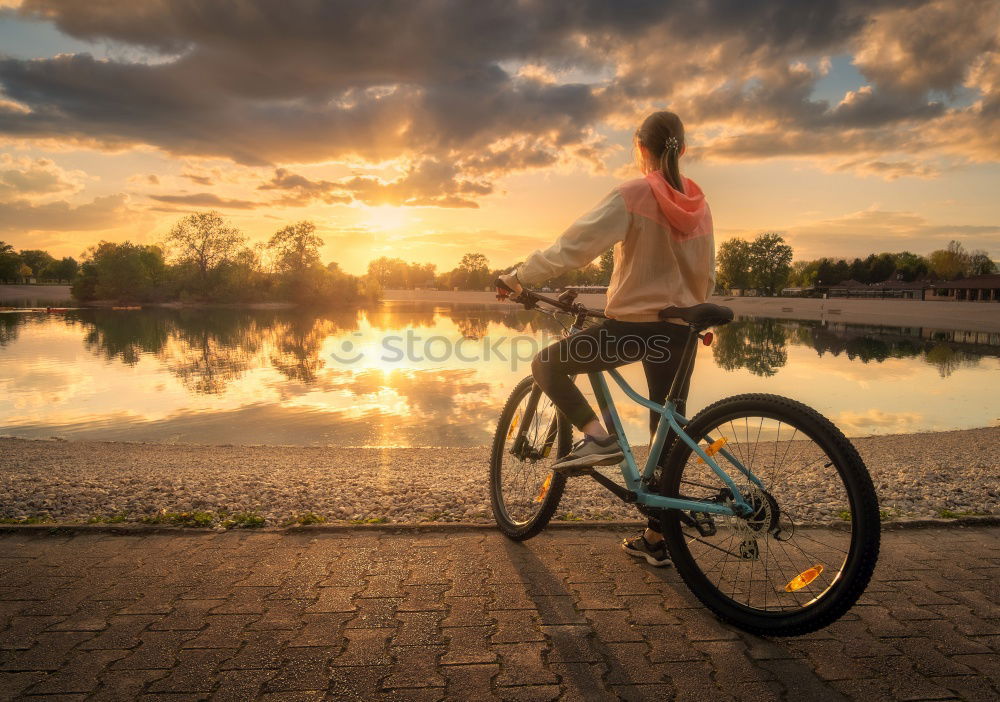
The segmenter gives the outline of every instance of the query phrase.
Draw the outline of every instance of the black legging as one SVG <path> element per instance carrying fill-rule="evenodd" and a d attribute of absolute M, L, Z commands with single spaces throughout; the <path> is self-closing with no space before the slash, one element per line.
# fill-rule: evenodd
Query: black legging
<path fill-rule="evenodd" d="M 557 407 L 580 429 L 597 416 L 570 376 L 615 368 L 638 361 L 642 362 L 648 386 L 648 396 L 654 402 L 663 403 L 679 365 L 688 331 L 686 327 L 666 322 L 624 322 L 611 319 L 566 338 L 542 350 L 533 360 L 532 372 L 536 382 Z M 678 411 L 683 414 L 690 379 L 689 375 L 678 398 Z M 650 431 L 655 431 L 660 415 L 650 410 Z M 611 428 L 605 416 L 605 425 Z"/>
<path fill-rule="evenodd" d="M 686 327 L 665 322 L 638 323 L 607 320 L 602 323 L 560 341 L 542 350 L 533 360 L 532 371 L 535 381 L 576 427 L 580 429 L 597 416 L 569 376 L 614 368 L 638 361 L 642 362 L 647 382 L 650 401 L 663 404 L 681 360 L 685 340 L 689 331 Z M 691 377 L 689 372 L 676 399 L 677 412 L 684 415 Z M 650 432 L 655 432 L 661 415 L 650 409 Z M 670 431 L 660 461 L 662 467 L 673 437 Z M 651 517 L 646 525 L 655 532 L 662 528 L 657 519 Z M 605 427 L 612 428 L 608 417 L 604 417 Z"/>

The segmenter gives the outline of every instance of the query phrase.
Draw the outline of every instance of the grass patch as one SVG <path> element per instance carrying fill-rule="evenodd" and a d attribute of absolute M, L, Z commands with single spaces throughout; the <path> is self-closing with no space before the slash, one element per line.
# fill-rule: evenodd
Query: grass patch
<path fill-rule="evenodd" d="M 959 510 L 941 509 L 936 512 L 938 517 L 946 519 L 957 519 L 962 517 L 975 516 L 990 516 L 990 513 L 972 510 Z"/>
<path fill-rule="evenodd" d="M 44 524 L 54 522 L 49 516 L 30 516 L 28 517 L 4 518 L 0 518 L 0 524 L 7 525 L 21 525 Z"/>
<path fill-rule="evenodd" d="M 851 510 L 842 510 L 836 513 L 837 518 L 843 521 L 851 521 L 852 515 Z"/>
<path fill-rule="evenodd" d="M 893 510 L 887 509 L 880 509 L 879 511 L 880 521 L 885 522 L 892 521 L 897 516 Z"/>
<path fill-rule="evenodd" d="M 557 520 L 562 521 L 583 521 L 583 517 L 577 515 L 572 512 L 564 512 L 556 517 Z"/>
<path fill-rule="evenodd" d="M 282 526 L 306 525 L 321 524 L 327 521 L 325 517 L 314 513 L 310 511 L 292 517 L 282 523 Z"/>
<path fill-rule="evenodd" d="M 141 517 L 139 521 L 146 524 L 161 525 L 166 525 L 195 528 L 206 528 L 214 525 L 216 515 L 211 512 L 200 511 L 182 512 L 163 511 L 154 515 Z"/>
<path fill-rule="evenodd" d="M 444 511 L 436 511 L 424 515 L 423 520 L 424 521 L 432 522 L 443 521 L 448 514 Z"/>
<path fill-rule="evenodd" d="M 353 519 L 349 520 L 349 523 L 354 525 L 375 524 L 382 524 L 389 523 L 390 519 L 384 515 L 380 517 L 372 517 L 360 519 Z"/>
<path fill-rule="evenodd" d="M 265 525 L 266 519 L 262 516 L 254 512 L 238 512 L 224 517 L 220 522 L 220 526 L 226 529 L 231 529 L 238 528 L 242 529 L 249 528 L 260 528 Z"/>
<path fill-rule="evenodd" d="M 87 521 L 88 524 L 116 524 L 128 521 L 128 515 L 124 513 L 118 513 L 111 515 L 99 515 L 91 517 Z"/>

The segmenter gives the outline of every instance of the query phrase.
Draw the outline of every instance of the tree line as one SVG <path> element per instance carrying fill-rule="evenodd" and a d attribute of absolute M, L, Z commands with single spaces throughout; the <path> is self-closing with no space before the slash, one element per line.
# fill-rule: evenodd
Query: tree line
<path fill-rule="evenodd" d="M 27 250 L 15 251 L 14 246 L 0 240 L 0 281 L 7 283 L 26 282 L 33 278 L 37 281 L 49 281 L 59 283 L 69 283 L 76 276 L 79 266 L 77 261 L 70 256 L 57 260 L 47 252 L 42 250 Z"/>
<path fill-rule="evenodd" d="M 997 272 L 997 267 L 984 250 L 967 250 L 959 241 L 951 241 L 946 248 L 937 250 L 925 256 L 906 251 L 894 253 L 885 252 L 851 260 L 824 257 L 812 260 L 793 261 L 793 250 L 778 233 L 761 233 L 751 241 L 733 237 L 719 245 L 717 253 L 717 287 L 720 291 L 753 289 L 764 295 L 775 295 L 786 287 L 828 287 L 849 280 L 870 284 L 893 280 L 910 282 L 918 280 L 950 280 Z"/>
<path fill-rule="evenodd" d="M 371 261 L 364 276 L 354 276 L 341 271 L 337 263 L 321 264 L 319 250 L 323 243 L 312 222 L 305 221 L 279 229 L 267 242 L 250 247 L 245 236 L 215 212 L 189 215 L 178 222 L 168 234 L 164 246 L 102 242 L 86 250 L 80 263 L 70 257 L 58 260 L 41 250 L 15 250 L 0 240 L 0 281 L 20 283 L 29 279 L 71 282 L 73 294 L 79 300 L 222 302 L 288 301 L 301 303 L 348 302 L 377 299 L 383 290 L 423 288 L 470 290 L 487 290 L 498 275 L 512 268 L 492 268 L 485 254 L 468 252 L 454 269 L 439 272 L 434 264 L 408 262 L 399 258 L 381 257 Z M 778 232 L 763 232 L 751 240 L 734 237 L 720 244 L 716 254 L 717 292 L 752 289 L 763 295 L 776 295 L 785 287 L 826 287 L 850 280 L 868 284 L 891 280 L 947 280 L 995 272 L 997 267 L 984 250 L 967 251 L 957 240 L 925 257 L 908 251 L 874 254 L 853 260 L 825 258 L 793 261 L 793 249 Z M 609 250 L 591 264 L 542 283 L 539 287 L 600 286 L 609 284 L 613 265 L 613 250 Z"/>
<path fill-rule="evenodd" d="M 82 301 L 151 302 L 218 302 L 225 303 L 274 301 L 314 304 L 337 302 L 355 303 L 379 298 L 380 290 L 372 281 L 348 274 L 340 269 L 337 263 L 321 263 L 319 251 L 324 242 L 315 233 L 315 225 L 307 220 L 287 226 L 276 232 L 266 243 L 250 246 L 242 233 L 214 211 L 186 216 L 172 228 L 163 245 L 101 242 L 86 250 L 79 265 L 71 258 L 52 278 L 70 281 L 73 298 Z M 15 282 L 23 281 L 28 275 L 6 275 L 15 265 L 6 259 L 18 258 L 18 271 L 43 258 L 26 256 L 36 252 L 23 252 L 15 255 L 11 246 L 0 243 L 1 278 Z"/>

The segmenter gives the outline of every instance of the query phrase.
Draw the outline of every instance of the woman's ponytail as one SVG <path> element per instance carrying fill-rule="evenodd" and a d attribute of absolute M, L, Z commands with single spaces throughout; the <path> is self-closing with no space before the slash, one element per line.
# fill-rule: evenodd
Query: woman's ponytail
<path fill-rule="evenodd" d="M 684 146 L 684 127 L 678 116 L 672 112 L 663 111 L 650 114 L 636 133 L 637 140 L 656 161 L 667 182 L 676 190 L 684 194 L 684 187 L 679 165 L 679 158 Z"/>

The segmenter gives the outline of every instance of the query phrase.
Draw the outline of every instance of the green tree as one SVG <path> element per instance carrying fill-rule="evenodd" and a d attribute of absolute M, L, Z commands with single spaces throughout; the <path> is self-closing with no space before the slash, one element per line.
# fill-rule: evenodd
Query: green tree
<path fill-rule="evenodd" d="M 614 252 L 614 248 L 612 248 L 602 254 L 598 264 L 600 275 L 597 284 L 602 285 L 609 285 L 613 270 Z"/>
<path fill-rule="evenodd" d="M 6 282 L 18 280 L 21 261 L 19 256 L 11 245 L 0 240 L 0 280 Z"/>
<path fill-rule="evenodd" d="M 468 290 L 480 290 L 486 287 L 490 282 L 489 277 L 490 272 L 488 258 L 480 253 L 466 253 L 462 258 L 456 270 L 459 274 L 459 287 Z"/>
<path fill-rule="evenodd" d="M 969 256 L 960 242 L 952 240 L 945 249 L 933 251 L 928 257 L 929 267 L 936 277 L 946 280 L 954 279 L 964 275 L 969 265 Z"/>
<path fill-rule="evenodd" d="M 985 250 L 975 250 L 969 253 L 966 276 L 974 276 L 994 273 L 997 272 L 997 266 L 989 256 Z"/>
<path fill-rule="evenodd" d="M 62 260 L 52 262 L 44 272 L 45 277 L 60 281 L 72 282 L 78 270 L 79 266 L 76 260 L 71 257 L 64 257 Z"/>
<path fill-rule="evenodd" d="M 759 234 L 750 245 L 750 268 L 752 285 L 760 292 L 772 296 L 786 286 L 791 269 L 793 250 L 784 240 L 781 235 L 772 232 Z"/>
<path fill-rule="evenodd" d="M 319 249 L 323 244 L 323 240 L 315 234 L 315 224 L 309 221 L 302 221 L 295 224 L 287 226 L 275 233 L 268 242 L 268 247 L 274 256 L 278 270 L 285 274 L 299 274 L 318 265 L 320 260 Z"/>
<path fill-rule="evenodd" d="M 902 280 L 909 282 L 927 274 L 929 270 L 928 261 L 922 256 L 906 251 L 895 254 L 895 269 L 897 274 L 901 276 Z"/>
<path fill-rule="evenodd" d="M 236 255 L 243 247 L 245 238 L 238 229 L 230 225 L 215 211 L 204 213 L 196 213 L 183 218 L 175 225 L 167 237 L 167 241 L 175 250 L 175 257 L 178 263 L 195 269 L 195 293 L 208 294 L 212 282 L 211 276 L 222 263 L 233 260 Z"/>
<path fill-rule="evenodd" d="M 40 250 L 22 250 L 20 253 L 20 260 L 31 269 L 31 274 L 38 278 L 42 277 L 43 272 L 56 261 L 48 252 Z"/>
<path fill-rule="evenodd" d="M 732 238 L 719 245 L 716 258 L 717 266 L 717 285 L 722 288 L 731 290 L 735 289 L 744 290 L 751 286 L 751 276 L 752 256 L 750 243 L 742 239 Z"/>
<path fill-rule="evenodd" d="M 81 300 L 110 300 L 126 302 L 148 301 L 162 299 L 165 295 L 164 287 L 166 280 L 167 268 L 162 251 L 159 247 L 125 242 L 120 244 L 102 241 L 85 253 L 83 265 L 71 288 L 74 298 Z"/>

